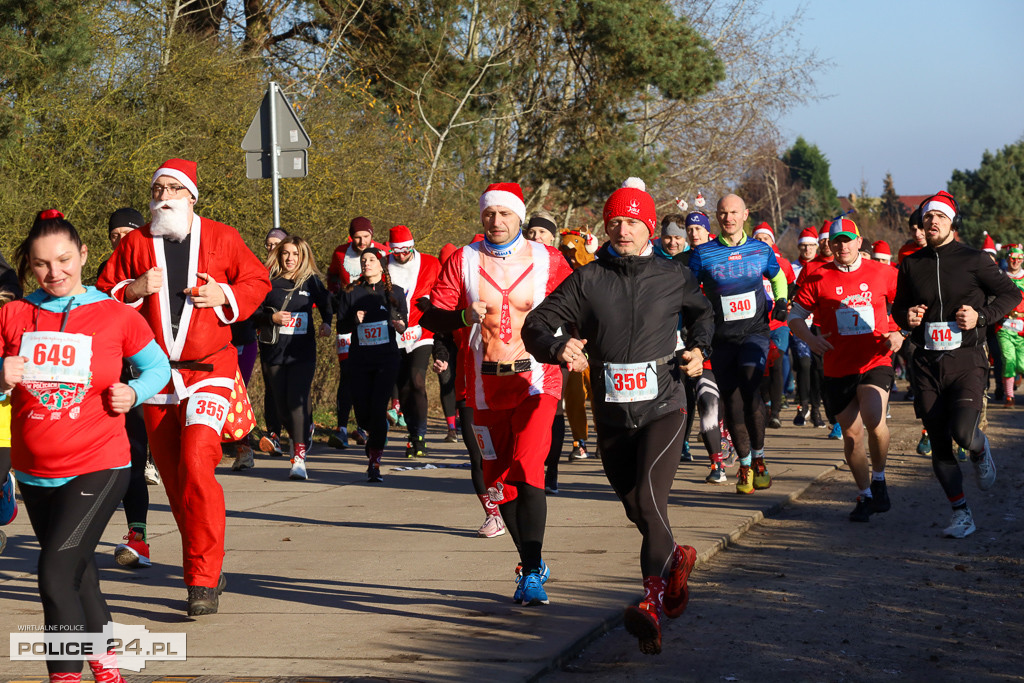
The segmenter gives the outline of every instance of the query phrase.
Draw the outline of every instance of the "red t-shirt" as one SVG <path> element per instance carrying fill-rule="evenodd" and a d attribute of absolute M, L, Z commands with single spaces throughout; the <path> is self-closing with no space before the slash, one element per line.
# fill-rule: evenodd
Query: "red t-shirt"
<path fill-rule="evenodd" d="M 899 328 L 887 313 L 896 293 L 897 272 L 890 266 L 861 258 L 859 267 L 851 272 L 842 271 L 832 262 L 816 268 L 808 277 L 794 299 L 794 303 L 812 314 L 824 337 L 835 348 L 824 355 L 824 374 L 831 378 L 863 373 L 873 368 L 891 364 L 891 353 L 884 335 Z"/>
<path fill-rule="evenodd" d="M 26 339 L 26 347 L 22 350 L 22 336 L 27 333 L 59 333 L 64 314 L 47 311 L 25 300 L 11 302 L 0 308 L 0 341 L 3 357 L 23 355 L 36 361 L 41 368 L 56 367 L 56 372 L 68 373 L 63 381 L 22 381 L 12 391 L 12 436 L 11 461 L 16 470 L 44 478 L 71 477 L 130 464 L 130 450 L 122 416 L 106 410 L 103 394 L 120 379 L 123 359 L 139 352 L 155 338 L 145 319 L 133 309 L 110 298 L 76 307 L 68 315 L 64 333 L 76 336 L 56 338 L 42 336 Z M 88 367 L 81 367 L 82 358 L 92 354 Z M 77 382 L 76 374 L 86 381 Z"/>

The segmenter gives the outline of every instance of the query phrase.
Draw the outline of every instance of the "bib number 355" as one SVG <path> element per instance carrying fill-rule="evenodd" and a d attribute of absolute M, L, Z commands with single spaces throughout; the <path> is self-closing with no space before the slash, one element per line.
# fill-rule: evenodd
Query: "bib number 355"
<path fill-rule="evenodd" d="M 230 407 L 228 400 L 216 394 L 200 392 L 189 398 L 186 414 L 186 426 L 197 425 L 204 425 L 210 427 L 220 434 Z"/>

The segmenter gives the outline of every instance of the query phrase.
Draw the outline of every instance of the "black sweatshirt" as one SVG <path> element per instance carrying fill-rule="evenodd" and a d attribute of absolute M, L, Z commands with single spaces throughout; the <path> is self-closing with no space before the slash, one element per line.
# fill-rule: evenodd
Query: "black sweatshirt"
<path fill-rule="evenodd" d="M 397 285 L 392 285 L 391 297 L 387 297 L 383 280 L 375 284 L 355 284 L 341 290 L 336 298 L 337 331 L 341 334 L 352 333 L 352 343 L 349 354 L 349 361 L 376 360 L 398 356 L 397 335 L 392 322 L 398 320 L 407 323 L 408 315 L 406 304 L 405 291 Z M 374 344 L 364 344 L 362 332 L 373 324 L 387 320 L 386 328 L 388 339 L 386 343 Z M 364 311 L 365 315 L 362 323 L 357 322 L 356 311 Z M 380 326 L 375 326 L 374 331 L 378 331 Z"/>
<path fill-rule="evenodd" d="M 261 306 L 251 319 L 256 327 L 274 326 L 271 318 L 274 312 L 284 310 L 293 314 L 293 328 L 279 330 L 278 342 L 272 345 L 260 344 L 260 354 L 262 362 L 273 365 L 305 361 L 314 364 L 316 356 L 316 339 L 319 329 L 313 318 L 314 305 L 319 311 L 322 322 L 331 325 L 333 317 L 331 297 L 318 277 L 311 274 L 293 293 L 286 309 L 282 305 L 295 284 L 293 280 L 283 277 L 274 278 L 271 282 L 272 288 Z M 304 327 L 304 333 L 298 333 Z"/>
<path fill-rule="evenodd" d="M 973 347 L 983 345 L 986 339 L 986 327 L 999 321 L 1021 301 L 1021 292 L 999 268 L 989 255 L 954 240 L 937 248 L 925 247 L 905 257 L 899 268 L 896 294 L 892 309 L 893 316 L 899 326 L 910 331 L 907 314 L 910 308 L 920 305 L 928 306 L 922 324 L 911 331 L 911 340 L 921 348 L 925 348 L 926 323 L 954 322 L 957 311 L 964 305 L 969 305 L 979 313 L 977 328 L 961 332 L 961 347 Z"/>

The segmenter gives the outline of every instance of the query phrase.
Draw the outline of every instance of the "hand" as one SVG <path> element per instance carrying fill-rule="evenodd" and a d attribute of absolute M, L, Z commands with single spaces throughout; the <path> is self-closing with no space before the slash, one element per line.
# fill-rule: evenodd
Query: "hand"
<path fill-rule="evenodd" d="M 330 324 L 326 323 L 322 323 L 319 330 L 319 337 L 329 337 L 332 333 L 332 329 Z"/>
<path fill-rule="evenodd" d="M 898 332 L 890 332 L 885 335 L 889 347 L 894 354 L 899 351 L 905 341 L 903 335 Z"/>
<path fill-rule="evenodd" d="M 835 349 L 827 340 L 824 335 L 814 335 L 812 334 L 809 339 L 805 341 L 812 352 L 817 355 L 823 355 L 828 351 Z"/>
<path fill-rule="evenodd" d="M 129 385 L 119 382 L 109 387 L 105 393 L 110 409 L 117 414 L 123 414 L 128 412 L 134 405 L 137 398 L 135 391 Z"/>
<path fill-rule="evenodd" d="M 403 334 L 407 328 L 407 323 L 400 319 L 392 319 L 392 325 L 396 331 L 399 335 Z"/>
<path fill-rule="evenodd" d="M 436 358 L 433 362 L 432 369 L 435 373 L 439 374 L 447 370 L 448 366 L 448 361 L 441 360 Z"/>
<path fill-rule="evenodd" d="M 364 320 L 366 313 L 364 310 L 357 310 L 355 314 L 356 319 L 358 323 L 362 323 Z"/>
<path fill-rule="evenodd" d="M 772 319 L 778 322 L 784 322 L 787 320 L 789 311 L 789 305 L 786 299 L 780 299 L 776 300 L 772 312 Z"/>
<path fill-rule="evenodd" d="M 2 385 L 0 388 L 4 393 L 10 393 L 14 386 L 22 381 L 24 373 L 24 367 L 28 359 L 20 356 L 10 356 L 3 359 L 2 372 Z"/>
<path fill-rule="evenodd" d="M 923 321 L 923 318 L 928 307 L 924 305 L 918 305 L 908 309 L 908 326 L 913 329 L 921 325 Z"/>
<path fill-rule="evenodd" d="M 960 329 L 965 331 L 973 329 L 977 326 L 978 315 L 977 311 L 968 305 L 962 305 L 955 314 L 955 319 Z"/>
<path fill-rule="evenodd" d="M 584 351 L 587 340 L 582 340 L 575 338 L 571 338 L 562 348 L 558 354 L 557 359 L 568 366 L 569 370 L 575 372 L 581 372 L 588 367 L 588 360 Z"/>
<path fill-rule="evenodd" d="M 292 316 L 290 312 L 286 311 L 278 311 L 273 314 L 271 318 L 272 322 L 280 326 L 286 326 L 290 323 Z"/>
<path fill-rule="evenodd" d="M 210 278 L 208 274 L 204 273 L 197 273 L 197 277 L 208 283 L 187 289 L 183 292 L 191 296 L 194 306 L 198 308 L 209 308 L 221 306 L 227 302 L 227 298 L 220 284 Z"/>
<path fill-rule="evenodd" d="M 163 269 L 159 267 L 152 267 L 126 287 L 124 299 L 128 303 L 133 303 L 146 296 L 157 293 L 163 287 L 164 281 Z"/>
<path fill-rule="evenodd" d="M 466 321 L 471 324 L 478 323 L 482 323 L 487 312 L 487 306 L 485 302 L 479 301 L 475 301 L 470 307 L 466 316 Z"/>
<path fill-rule="evenodd" d="M 685 365 L 680 366 L 689 378 L 694 378 L 702 376 L 704 358 L 702 352 L 699 348 L 682 351 L 681 357 Z"/>

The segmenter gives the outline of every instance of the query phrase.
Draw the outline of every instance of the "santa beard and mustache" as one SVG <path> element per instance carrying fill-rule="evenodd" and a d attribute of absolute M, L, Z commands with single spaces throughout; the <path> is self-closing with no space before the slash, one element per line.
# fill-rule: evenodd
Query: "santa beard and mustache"
<path fill-rule="evenodd" d="M 166 237 L 177 242 L 182 242 L 189 233 L 192 213 L 190 198 L 179 199 L 152 200 L 149 205 L 151 216 L 150 230 L 153 236 Z"/>

